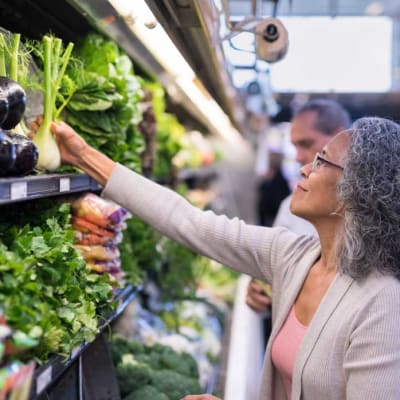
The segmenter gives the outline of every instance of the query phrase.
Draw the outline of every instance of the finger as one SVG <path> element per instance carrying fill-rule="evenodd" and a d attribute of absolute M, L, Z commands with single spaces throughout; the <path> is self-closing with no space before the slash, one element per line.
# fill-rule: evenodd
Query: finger
<path fill-rule="evenodd" d="M 63 121 L 55 122 L 53 121 L 51 125 L 52 132 L 54 128 L 54 133 L 58 135 L 65 136 L 69 136 L 74 135 L 78 136 L 78 135 L 73 128 Z"/>
<path fill-rule="evenodd" d="M 255 292 L 259 293 L 263 291 L 263 289 L 261 285 L 255 281 L 251 281 L 248 287 L 248 292 Z"/>
<path fill-rule="evenodd" d="M 255 300 L 251 297 L 248 297 L 246 300 L 246 304 L 254 311 L 260 313 L 266 312 L 268 308 L 267 305 L 258 303 L 259 302 L 253 301 Z"/>
<path fill-rule="evenodd" d="M 246 304 L 250 307 L 256 311 L 261 312 L 265 312 L 268 308 L 268 307 L 271 303 L 271 299 L 263 294 L 252 292 L 247 295 L 246 300 Z"/>
<path fill-rule="evenodd" d="M 60 128 L 58 123 L 54 122 L 52 122 L 50 126 L 50 128 L 51 132 L 57 136 L 60 132 Z"/>
<path fill-rule="evenodd" d="M 68 125 L 62 121 L 58 122 L 54 122 L 54 120 L 51 124 L 50 129 L 52 133 L 56 135 L 56 136 L 63 137 L 70 135 L 72 133 L 74 133 L 73 129 Z"/>

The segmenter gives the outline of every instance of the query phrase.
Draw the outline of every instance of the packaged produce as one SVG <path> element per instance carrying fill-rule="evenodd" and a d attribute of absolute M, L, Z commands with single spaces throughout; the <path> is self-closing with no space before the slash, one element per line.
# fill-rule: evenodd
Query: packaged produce
<path fill-rule="evenodd" d="M 83 232 L 76 230 L 74 231 L 75 239 L 75 243 L 83 245 L 102 245 L 107 246 L 116 245 L 122 242 L 122 232 L 117 231 L 115 237 L 111 238 L 107 236 L 103 236 L 93 233 L 88 232 L 88 233 Z"/>
<path fill-rule="evenodd" d="M 85 246 L 87 245 L 75 245 L 75 247 L 81 254 L 86 261 L 94 260 L 105 261 L 113 260 L 118 258 L 119 260 L 120 253 L 117 247 L 113 246 L 107 247 L 99 245 Z"/>
<path fill-rule="evenodd" d="M 112 226 L 116 226 L 130 216 L 127 210 L 112 202 L 104 199 L 92 193 L 87 193 L 75 201 L 72 205 L 73 211 L 76 216 L 84 219 L 104 228 Z"/>
<path fill-rule="evenodd" d="M 113 274 L 114 274 L 122 272 L 121 269 L 121 264 L 119 259 L 116 259 L 112 260 L 105 261 L 99 260 L 92 260 L 87 263 L 88 267 L 92 270 L 96 272 L 101 273 L 107 272 Z"/>
<path fill-rule="evenodd" d="M 94 233 L 98 235 L 103 235 L 110 238 L 114 238 L 117 234 L 118 233 L 112 230 L 106 229 L 105 229 L 83 218 L 72 216 L 71 221 L 73 228 L 79 231 L 86 233 Z"/>
<path fill-rule="evenodd" d="M 75 233 L 75 247 L 82 256 L 91 270 L 99 274 L 108 273 L 111 278 L 121 282 L 124 277 L 121 267 L 120 252 L 117 246 L 122 240 L 122 232 L 126 227 L 125 219 L 131 216 L 125 209 L 114 203 L 104 199 L 92 193 L 87 193 L 71 203 L 73 212 L 72 223 Z"/>

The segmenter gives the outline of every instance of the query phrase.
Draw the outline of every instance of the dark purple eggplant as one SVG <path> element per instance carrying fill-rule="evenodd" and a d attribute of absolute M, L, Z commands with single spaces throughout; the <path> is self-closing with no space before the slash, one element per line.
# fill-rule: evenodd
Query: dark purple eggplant
<path fill-rule="evenodd" d="M 39 154 L 38 149 L 34 143 L 30 139 L 23 135 L 8 131 L 9 132 L 4 131 L 5 139 L 16 147 L 16 159 L 14 165 L 8 170 L 7 175 L 10 176 L 22 176 L 27 174 L 31 172 L 35 167 L 37 163 Z"/>
<path fill-rule="evenodd" d="M 2 97 L 0 94 L 0 127 L 2 124 L 6 119 L 8 115 L 8 113 L 9 105 L 7 100 L 6 97 Z"/>
<path fill-rule="evenodd" d="M 21 120 L 23 116 L 26 106 L 26 96 L 25 92 L 21 86 L 16 82 L 4 76 L 0 76 L 0 98 L 6 100 L 8 104 L 8 112 L 6 117 L 0 125 L 2 129 L 9 130 L 15 127 Z M 0 118 L 1 120 L 1 113 Z"/>
<path fill-rule="evenodd" d="M 14 167 L 16 160 L 16 145 L 9 141 L 8 138 L 4 132 L 0 131 L 0 176 L 7 176 L 10 169 Z"/>

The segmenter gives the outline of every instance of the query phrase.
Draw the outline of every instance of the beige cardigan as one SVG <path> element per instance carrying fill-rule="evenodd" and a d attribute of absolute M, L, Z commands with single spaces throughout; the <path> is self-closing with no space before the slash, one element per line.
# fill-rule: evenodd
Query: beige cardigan
<path fill-rule="evenodd" d="M 400 282 L 392 277 L 376 275 L 360 281 L 356 281 L 338 273 L 321 302 L 299 349 L 293 374 L 292 400 L 383 400 L 400 400 Z M 259 400 L 285 400 L 283 385 L 271 361 L 270 350 L 272 341 L 282 325 L 303 283 L 309 269 L 320 254 L 319 240 L 304 236 L 298 236 L 283 228 L 268 228 L 248 225 L 236 218 L 230 219 L 225 216 L 217 216 L 213 212 L 198 210 L 177 194 L 146 179 L 118 164 L 103 192 L 104 196 L 120 204 L 167 236 L 200 253 L 242 272 L 272 283 L 273 289 L 273 330 L 266 354 Z"/>

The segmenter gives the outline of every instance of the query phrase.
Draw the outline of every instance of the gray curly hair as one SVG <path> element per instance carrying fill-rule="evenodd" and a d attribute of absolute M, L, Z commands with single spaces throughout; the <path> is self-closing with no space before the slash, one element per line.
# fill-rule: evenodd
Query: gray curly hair
<path fill-rule="evenodd" d="M 354 278 L 359 279 L 364 277 L 374 270 L 386 274 L 394 275 L 400 280 L 400 125 L 386 119 L 373 117 L 374 118 L 362 118 L 356 121 L 350 131 L 351 137 L 349 149 L 346 156 L 344 173 L 338 186 L 338 195 L 345 205 L 344 218 L 344 239 L 338 251 L 339 265 L 340 270 Z"/>

